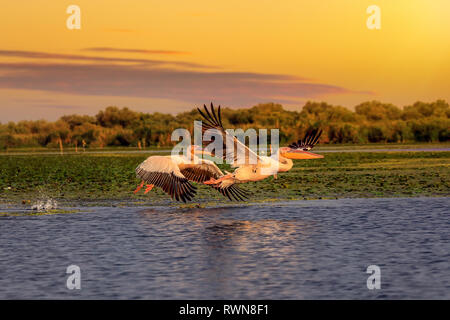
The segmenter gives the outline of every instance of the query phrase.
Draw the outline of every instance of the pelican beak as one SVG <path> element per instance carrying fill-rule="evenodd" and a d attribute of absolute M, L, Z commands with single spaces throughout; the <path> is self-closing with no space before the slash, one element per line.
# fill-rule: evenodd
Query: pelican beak
<path fill-rule="evenodd" d="M 290 159 L 316 159 L 323 158 L 323 155 L 315 154 L 307 151 L 292 149 L 288 150 L 290 151 L 280 154 L 284 157 Z"/>

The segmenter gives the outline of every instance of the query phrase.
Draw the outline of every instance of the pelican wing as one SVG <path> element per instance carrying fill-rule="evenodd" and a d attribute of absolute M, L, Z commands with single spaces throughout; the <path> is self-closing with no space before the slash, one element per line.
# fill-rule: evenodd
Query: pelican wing
<path fill-rule="evenodd" d="M 174 199 L 185 202 L 192 200 L 196 193 L 196 187 L 190 183 L 188 179 L 181 173 L 177 163 L 171 160 L 170 157 L 160 156 L 150 156 L 136 168 L 136 176 L 150 184 L 152 184 L 161 188 Z"/>
<path fill-rule="evenodd" d="M 295 149 L 301 149 L 304 151 L 308 151 L 310 150 L 317 144 L 322 133 L 322 130 L 316 129 L 317 130 L 310 131 L 306 133 L 304 138 L 297 141 L 289 145 L 290 148 Z"/>
<path fill-rule="evenodd" d="M 224 175 L 223 173 L 217 166 L 213 161 L 202 159 L 201 163 L 195 164 L 187 164 L 182 166 L 181 172 L 188 180 L 200 183 L 210 180 L 211 178 L 218 179 Z M 248 194 L 243 190 L 237 186 L 234 182 L 229 181 L 225 181 L 215 185 L 211 185 L 214 189 L 221 193 L 222 195 L 227 197 L 231 200 L 243 201 L 243 200 L 248 198 Z"/>
<path fill-rule="evenodd" d="M 217 179 L 223 176 L 222 172 L 217 166 L 214 162 L 207 160 L 202 159 L 200 163 L 185 164 L 181 168 L 181 172 L 188 180 L 200 183 L 210 180 L 212 178 Z"/>
<path fill-rule="evenodd" d="M 229 200 L 244 201 L 249 198 L 248 197 L 248 192 L 238 187 L 233 181 L 226 180 L 216 185 L 212 185 L 212 187 L 218 191 L 223 195 L 229 198 Z"/>
<path fill-rule="evenodd" d="M 209 111 L 205 104 L 203 112 L 199 107 L 197 109 L 203 118 L 202 129 L 203 135 L 206 131 L 211 130 L 210 132 L 216 134 L 221 135 L 223 144 L 222 149 L 222 158 L 227 160 L 232 159 L 236 167 L 236 162 L 239 161 L 238 165 L 250 164 L 250 159 L 257 162 L 261 161 L 260 157 L 243 143 L 226 131 L 223 127 L 220 110 L 220 106 L 218 107 L 217 114 L 212 102 Z M 245 159 L 238 159 L 238 155 L 243 153 Z M 217 156 L 217 149 L 212 151 L 213 156 Z M 233 144 L 232 148 L 227 144 Z"/>

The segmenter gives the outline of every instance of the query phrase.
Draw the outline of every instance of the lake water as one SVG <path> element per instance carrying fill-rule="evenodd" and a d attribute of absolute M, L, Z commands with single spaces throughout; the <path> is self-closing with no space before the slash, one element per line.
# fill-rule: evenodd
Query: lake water
<path fill-rule="evenodd" d="M 81 212 L 38 216 L 0 216 L 0 299 L 19 298 L 95 299 L 99 298 L 158 299 L 369 299 L 386 299 L 425 298 L 450 299 L 450 198 L 397 198 L 393 199 L 351 199 L 306 201 L 203 209 L 184 209 L 157 207 L 106 207 L 78 208 Z M 66 268 L 73 264 L 81 268 L 81 290 L 66 289 Z M 381 290 L 368 290 L 366 283 L 368 276 L 365 269 L 370 265 L 378 265 L 381 271 Z"/>

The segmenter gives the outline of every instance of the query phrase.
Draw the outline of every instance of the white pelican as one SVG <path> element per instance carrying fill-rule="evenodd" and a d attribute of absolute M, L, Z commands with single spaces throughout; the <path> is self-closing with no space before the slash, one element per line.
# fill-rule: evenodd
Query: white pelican
<path fill-rule="evenodd" d="M 212 179 L 221 179 L 224 175 L 214 162 L 204 159 L 200 159 L 194 154 L 203 153 L 198 146 L 191 146 L 190 155 L 186 156 L 182 155 L 160 156 L 150 156 L 136 168 L 136 175 L 143 181 L 133 193 L 136 193 L 147 183 L 146 189 L 144 193 L 148 193 L 155 186 L 160 187 L 175 200 L 184 202 L 192 200 L 196 193 L 196 187 L 190 181 L 199 183 L 203 183 Z M 221 185 L 216 184 L 210 186 L 212 187 L 231 200 L 243 200 L 247 198 L 247 193 L 232 183 L 225 183 Z"/>
<path fill-rule="evenodd" d="M 232 166 L 237 168 L 233 173 L 229 173 L 218 179 L 214 177 L 204 183 L 218 186 L 222 186 L 232 185 L 236 183 L 243 183 L 251 181 L 259 181 L 273 175 L 277 179 L 277 173 L 289 171 L 293 166 L 293 159 L 312 159 L 323 158 L 323 156 L 309 152 L 318 141 L 322 131 L 317 130 L 305 135 L 304 139 L 293 143 L 286 147 L 279 148 L 277 158 L 258 155 L 242 143 L 235 137 L 232 136 L 223 128 L 219 105 L 217 115 L 212 102 L 210 110 L 204 104 L 204 112 L 198 108 L 199 113 L 203 116 L 202 131 L 204 133 L 209 130 L 222 136 L 223 145 L 221 150 L 225 151 L 222 155 L 223 159 L 228 159 L 230 155 L 228 154 L 229 150 L 233 150 L 233 161 Z M 244 159 L 239 159 L 237 149 L 243 151 Z M 233 144 L 233 147 L 227 148 L 227 143 Z"/>

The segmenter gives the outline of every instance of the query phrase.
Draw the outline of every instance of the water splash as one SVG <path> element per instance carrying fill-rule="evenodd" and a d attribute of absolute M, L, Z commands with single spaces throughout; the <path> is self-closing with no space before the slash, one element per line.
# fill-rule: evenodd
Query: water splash
<path fill-rule="evenodd" d="M 48 200 L 39 200 L 33 203 L 31 207 L 31 209 L 39 212 L 43 212 L 57 209 L 58 204 L 56 200 L 50 199 L 46 199 Z"/>

